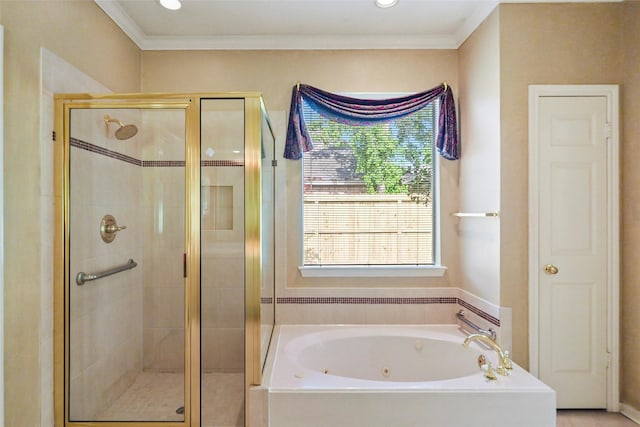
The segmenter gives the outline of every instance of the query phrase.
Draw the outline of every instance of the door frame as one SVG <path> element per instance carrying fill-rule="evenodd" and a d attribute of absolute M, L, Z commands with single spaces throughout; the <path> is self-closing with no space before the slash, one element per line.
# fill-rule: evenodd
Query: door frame
<path fill-rule="evenodd" d="M 528 191 L 529 233 L 528 237 L 529 261 L 528 275 L 529 291 L 529 370 L 534 376 L 539 376 L 539 288 L 540 268 L 538 230 L 539 218 L 539 173 L 538 166 L 540 161 L 538 140 L 539 100 L 544 97 L 576 97 L 599 96 L 607 97 L 607 126 L 606 132 L 608 137 L 606 170 L 607 184 L 607 297 L 606 305 L 607 317 L 606 327 L 608 360 L 607 373 L 607 411 L 614 412 L 619 411 L 620 402 L 619 397 L 619 304 L 620 288 L 619 277 L 620 273 L 619 258 L 619 141 L 619 85 L 529 85 L 529 156 Z"/>

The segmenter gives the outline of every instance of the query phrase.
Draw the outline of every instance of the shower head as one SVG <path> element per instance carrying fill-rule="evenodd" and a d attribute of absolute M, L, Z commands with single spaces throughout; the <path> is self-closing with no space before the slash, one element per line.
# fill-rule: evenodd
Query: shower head
<path fill-rule="evenodd" d="M 115 132 L 115 137 L 120 140 L 125 140 L 130 138 L 137 134 L 138 130 L 136 126 L 132 124 L 126 125 L 118 119 L 112 118 L 107 114 L 104 118 L 106 124 L 112 123 L 116 123 L 120 126 Z"/>

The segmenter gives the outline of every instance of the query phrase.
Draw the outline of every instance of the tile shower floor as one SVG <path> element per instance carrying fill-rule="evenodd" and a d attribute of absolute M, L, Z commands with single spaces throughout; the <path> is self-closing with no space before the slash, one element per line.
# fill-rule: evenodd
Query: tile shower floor
<path fill-rule="evenodd" d="M 140 373 L 130 388 L 126 391 L 107 408 L 97 416 L 97 420 L 128 420 L 181 421 L 184 416 L 176 413 L 177 409 L 184 405 L 184 400 L 182 384 L 184 374 L 172 373 Z M 202 427 L 235 427 L 244 425 L 244 375 L 240 373 L 211 373 L 203 375 L 202 384 Z"/>

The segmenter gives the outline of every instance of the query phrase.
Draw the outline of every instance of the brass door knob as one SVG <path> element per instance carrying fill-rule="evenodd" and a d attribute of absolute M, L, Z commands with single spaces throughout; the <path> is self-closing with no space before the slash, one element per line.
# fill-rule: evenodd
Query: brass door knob
<path fill-rule="evenodd" d="M 545 273 L 550 274 L 557 274 L 559 270 L 558 269 L 557 267 L 551 264 L 546 264 L 544 267 L 544 269 Z"/>

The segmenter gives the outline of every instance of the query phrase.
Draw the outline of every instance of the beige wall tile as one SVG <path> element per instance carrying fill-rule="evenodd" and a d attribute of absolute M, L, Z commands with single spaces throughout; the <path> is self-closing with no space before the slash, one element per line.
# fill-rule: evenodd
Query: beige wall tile
<path fill-rule="evenodd" d="M 163 288 L 157 287 L 151 288 L 147 286 L 144 290 L 144 322 L 145 328 L 183 328 L 185 315 L 184 312 L 184 288 L 170 287 Z"/>
<path fill-rule="evenodd" d="M 202 364 L 204 372 L 242 372 L 244 369 L 244 328 L 204 328 L 202 331 Z"/>
<path fill-rule="evenodd" d="M 152 328 L 144 328 L 143 368 L 145 372 L 184 372 L 185 366 L 185 351 L 184 346 L 185 340 L 184 329 Z"/>
<path fill-rule="evenodd" d="M 229 372 L 242 372 L 244 369 L 244 328 L 216 328 L 214 335 L 219 347 L 219 366 L 222 371 Z"/>
<path fill-rule="evenodd" d="M 133 372 L 141 370 L 142 350 L 142 287 L 140 270 L 131 270 L 80 285 L 75 284 L 74 278 L 77 272 L 93 273 L 100 272 L 125 263 L 129 258 L 141 261 L 140 229 L 137 223 L 141 177 L 140 168 L 106 156 L 73 147 L 71 153 L 69 242 L 71 249 L 70 317 L 71 321 L 70 334 L 71 349 L 70 370 L 75 386 L 81 389 L 71 391 L 82 402 L 70 402 L 76 417 L 89 420 L 118 394 L 123 392 L 133 381 Z M 105 134 L 105 124 L 97 110 L 77 110 L 71 120 L 77 125 L 70 135 L 91 144 L 110 146 L 110 142 Z M 126 225 L 127 229 L 120 231 L 111 243 L 104 242 L 99 233 L 101 220 L 105 214 L 114 215 L 119 225 Z"/>
<path fill-rule="evenodd" d="M 227 288 L 240 287 L 244 287 L 244 262 L 241 250 L 243 250 L 242 245 L 236 245 L 241 247 L 231 249 L 235 252 L 232 256 L 222 256 L 218 257 L 210 256 L 203 258 L 202 267 L 202 274 L 203 286 L 210 287 Z M 224 248 L 225 245 L 220 245 Z"/>

